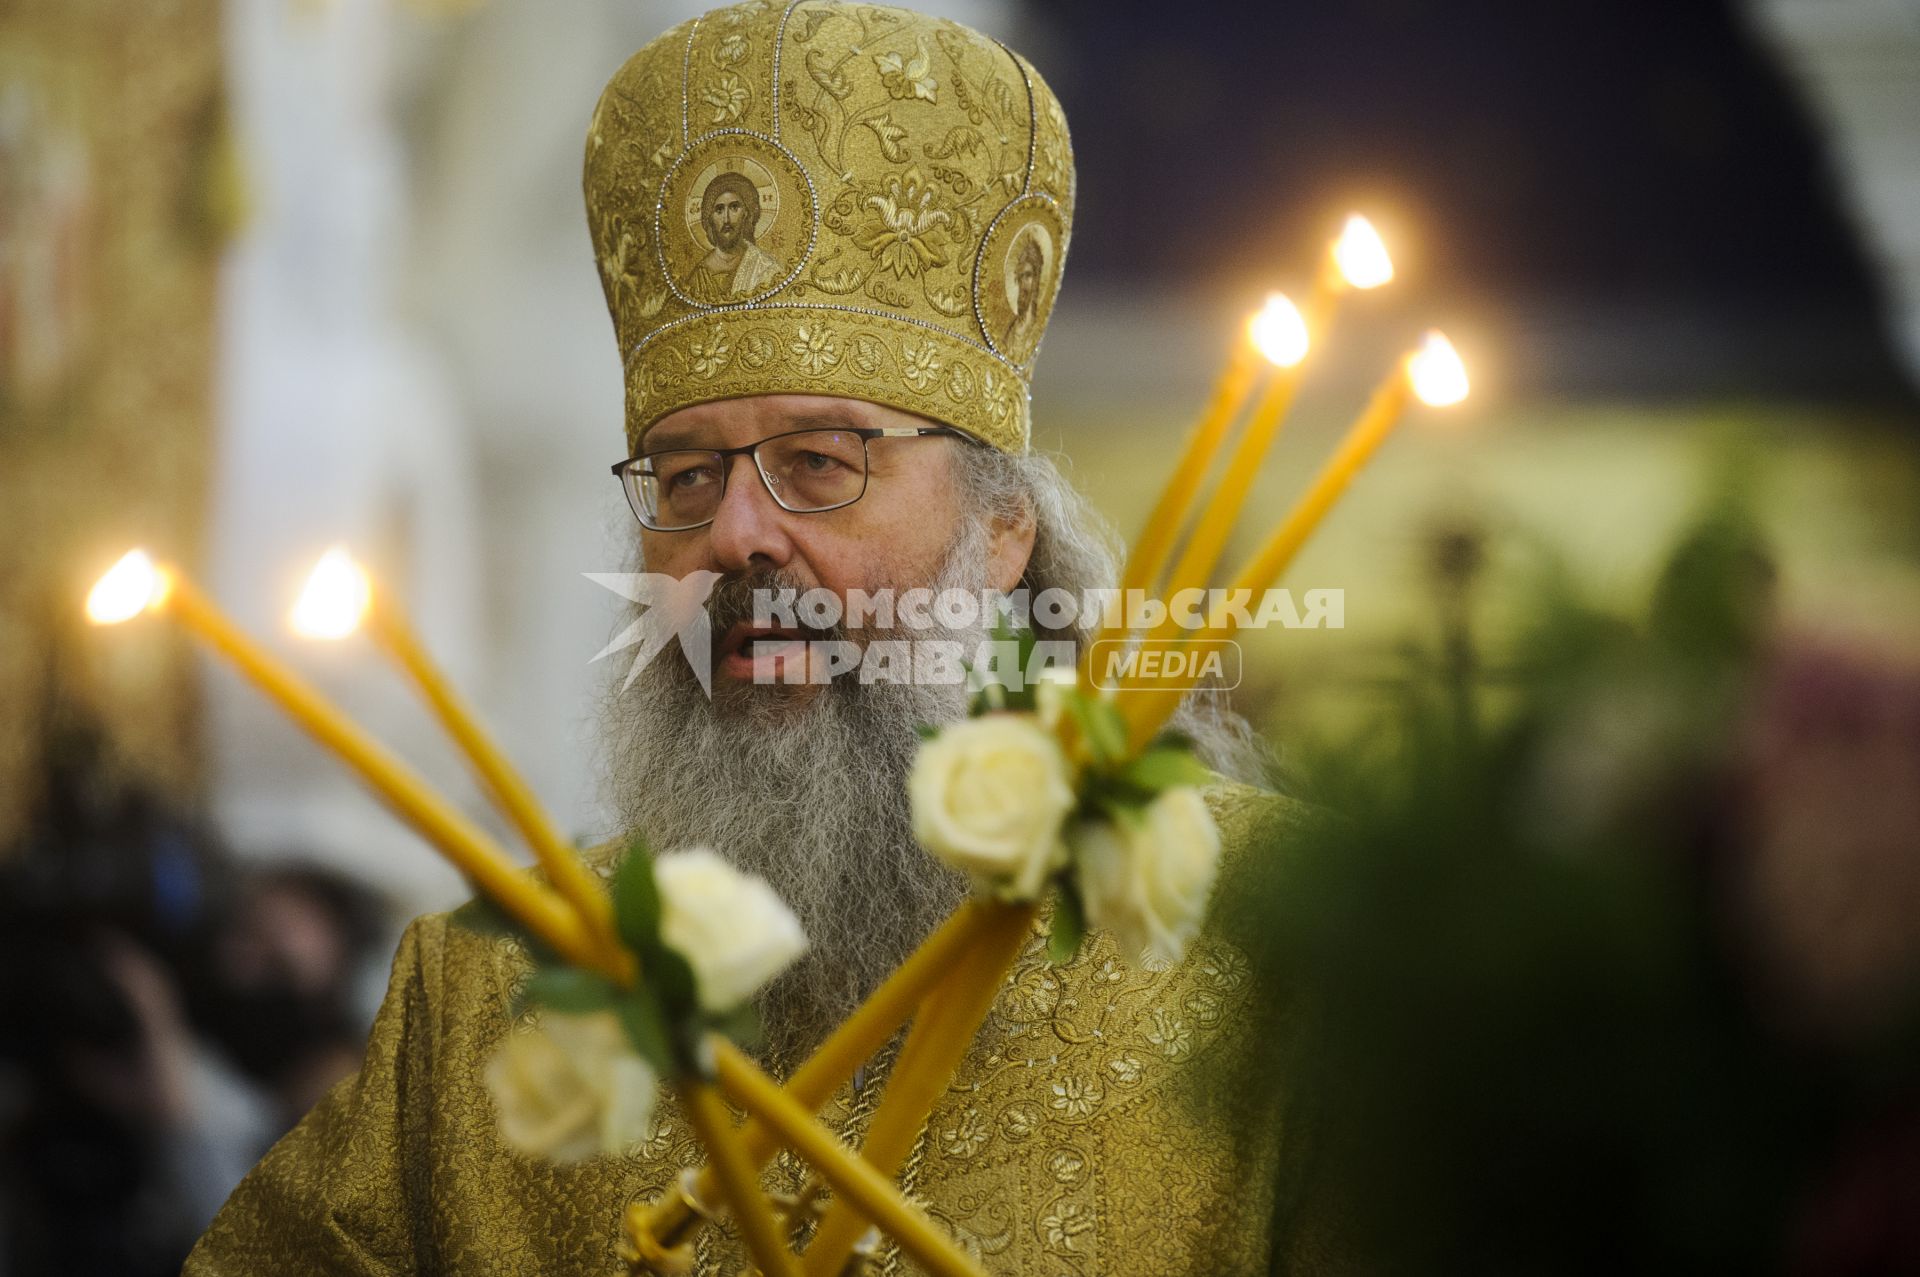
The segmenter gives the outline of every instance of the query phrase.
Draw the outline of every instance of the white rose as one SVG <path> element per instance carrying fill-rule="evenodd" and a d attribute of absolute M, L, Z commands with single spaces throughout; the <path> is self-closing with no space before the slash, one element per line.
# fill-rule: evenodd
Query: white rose
<path fill-rule="evenodd" d="M 1057 740 L 1029 715 L 996 713 L 951 725 L 921 745 L 908 781 L 914 833 L 926 848 L 988 889 L 1019 900 L 1037 897 L 1048 876 L 1066 863 L 1060 827 L 1076 801 L 1070 768 Z"/>
<path fill-rule="evenodd" d="M 580 1161 L 597 1153 L 621 1153 L 646 1136 L 658 1082 L 652 1067 L 631 1048 L 613 1011 L 574 1015 L 544 1012 L 533 1029 L 510 1032 L 485 1066 L 484 1080 L 498 1111 L 498 1127 L 504 1142 L 517 1151 L 563 1163 Z"/>
<path fill-rule="evenodd" d="M 653 867 L 662 905 L 661 936 L 666 944 L 681 954 L 693 969 L 700 1007 L 712 1013 L 726 1013 L 744 1004 L 770 980 L 804 952 L 809 944 L 797 918 L 763 878 L 741 872 L 709 848 L 698 848 L 659 857 Z"/>
<path fill-rule="evenodd" d="M 1180 960 L 1198 930 L 1205 913 L 1217 871 L 1220 851 L 1220 835 L 1198 790 L 1182 787 L 1163 791 L 1134 819 L 1090 821 L 1076 825 L 1069 833 L 1089 925 L 1112 933 L 1123 951 L 1168 963 Z"/>

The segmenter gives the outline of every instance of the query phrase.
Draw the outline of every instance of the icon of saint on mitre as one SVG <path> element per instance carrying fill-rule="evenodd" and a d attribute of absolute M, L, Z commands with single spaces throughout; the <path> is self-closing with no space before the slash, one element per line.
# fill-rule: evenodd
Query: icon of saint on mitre
<path fill-rule="evenodd" d="M 1054 248 L 1052 238 L 1045 226 L 1029 222 L 1012 238 L 1003 268 L 1003 283 L 1009 314 L 997 343 L 1001 351 L 1017 362 L 1027 362 L 1034 352 L 1044 325 L 1041 309 L 1044 288 L 1050 277 Z"/>
<path fill-rule="evenodd" d="M 1057 285 L 1064 244 L 1058 213 L 1048 198 L 1030 197 L 1012 203 L 995 220 L 983 242 L 976 267 L 978 311 L 982 334 L 994 351 L 1019 367 L 1031 365 L 1050 315 Z"/>
<path fill-rule="evenodd" d="M 787 270 L 784 264 L 762 244 L 762 238 L 778 214 L 777 190 L 770 181 L 758 184 L 749 173 L 736 169 L 721 169 L 699 186 L 695 245 L 708 249 L 681 280 L 682 288 L 695 300 L 706 305 L 724 305 L 757 297 L 778 285 Z"/>

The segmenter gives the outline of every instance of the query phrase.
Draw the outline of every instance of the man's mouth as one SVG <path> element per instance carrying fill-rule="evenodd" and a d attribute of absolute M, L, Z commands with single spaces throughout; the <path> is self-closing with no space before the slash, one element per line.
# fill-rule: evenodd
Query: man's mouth
<path fill-rule="evenodd" d="M 792 628 L 737 623 L 727 630 L 716 646 L 717 665 L 723 675 L 745 681 L 779 679 L 787 661 L 806 659 L 806 639 L 802 632 Z"/>

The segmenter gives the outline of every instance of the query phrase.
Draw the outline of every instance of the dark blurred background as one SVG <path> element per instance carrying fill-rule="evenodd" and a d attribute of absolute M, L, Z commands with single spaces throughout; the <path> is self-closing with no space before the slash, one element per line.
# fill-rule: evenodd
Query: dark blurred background
<path fill-rule="evenodd" d="M 1907 399 L 1912 388 L 1886 321 L 1896 301 L 1855 232 L 1826 136 L 1757 23 L 1762 6 L 1687 0 L 1677 3 L 1442 3 L 1438 0 L 1359 0 L 1342 5 L 1054 4 L 1038 6 L 1048 71 L 1074 122 L 1083 198 L 1074 241 L 1076 283 L 1232 292 L 1263 268 L 1298 271 L 1302 253 L 1346 207 L 1366 208 L 1399 233 L 1393 242 L 1418 287 L 1432 299 L 1497 308 L 1517 330 L 1561 334 L 1514 366 L 1508 385 L 1530 393 L 1597 395 L 1801 394 L 1866 401 Z"/>
<path fill-rule="evenodd" d="M 160 626 L 94 634 L 78 620 L 85 586 L 134 542 L 185 561 L 215 595 L 491 828 L 500 828 L 418 707 L 363 645 L 317 648 L 285 636 L 282 613 L 312 557 L 341 541 L 369 560 L 544 797 L 583 840 L 614 832 L 595 778 L 594 691 L 616 600 L 579 575 L 623 567 L 631 520 L 605 466 L 621 453 L 620 374 L 579 209 L 580 142 L 599 87 L 629 52 L 700 6 L 659 0 L 337 0 L 9 0 L 0 7 L 0 802 L 0 903 L 7 1038 L 0 1054 L 0 1272 L 167 1272 L 242 1168 L 353 1060 L 400 920 L 459 898 L 458 880 L 263 703 Z M 1067 105 L 1080 171 L 1072 265 L 1035 382 L 1036 432 L 1126 533 L 1134 532 L 1244 315 L 1273 287 L 1303 292 L 1322 244 L 1353 209 L 1378 223 L 1400 268 L 1392 288 L 1350 299 L 1255 494 L 1250 527 L 1283 509 L 1390 360 L 1426 325 L 1445 327 L 1473 370 L 1474 396 L 1448 415 L 1415 413 L 1297 564 L 1289 585 L 1346 591 L 1345 629 L 1262 634 L 1237 697 L 1291 767 L 1365 739 L 1403 694 L 1407 646 L 1463 633 L 1433 575 L 1447 545 L 1474 547 L 1472 642 L 1495 653 L 1537 619 L 1541 576 L 1505 568 L 1549 562 L 1598 609 L 1644 600 L 1708 491 L 1734 487 L 1770 560 L 1775 625 L 1874 670 L 1910 670 L 1920 648 L 1920 9 L 1891 0 L 1269 4 L 952 0 L 933 5 L 1028 52 Z"/>

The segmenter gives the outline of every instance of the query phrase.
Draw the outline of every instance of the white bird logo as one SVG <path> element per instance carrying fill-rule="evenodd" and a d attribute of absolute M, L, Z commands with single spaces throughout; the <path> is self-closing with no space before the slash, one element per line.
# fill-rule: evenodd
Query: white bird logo
<path fill-rule="evenodd" d="M 653 573 L 583 573 L 588 579 L 643 607 L 641 614 L 591 659 L 593 663 L 629 647 L 640 646 L 621 688 L 629 688 L 644 667 L 675 637 L 703 690 L 711 697 L 712 626 L 705 605 L 722 573 L 698 569 L 683 578 Z"/>

